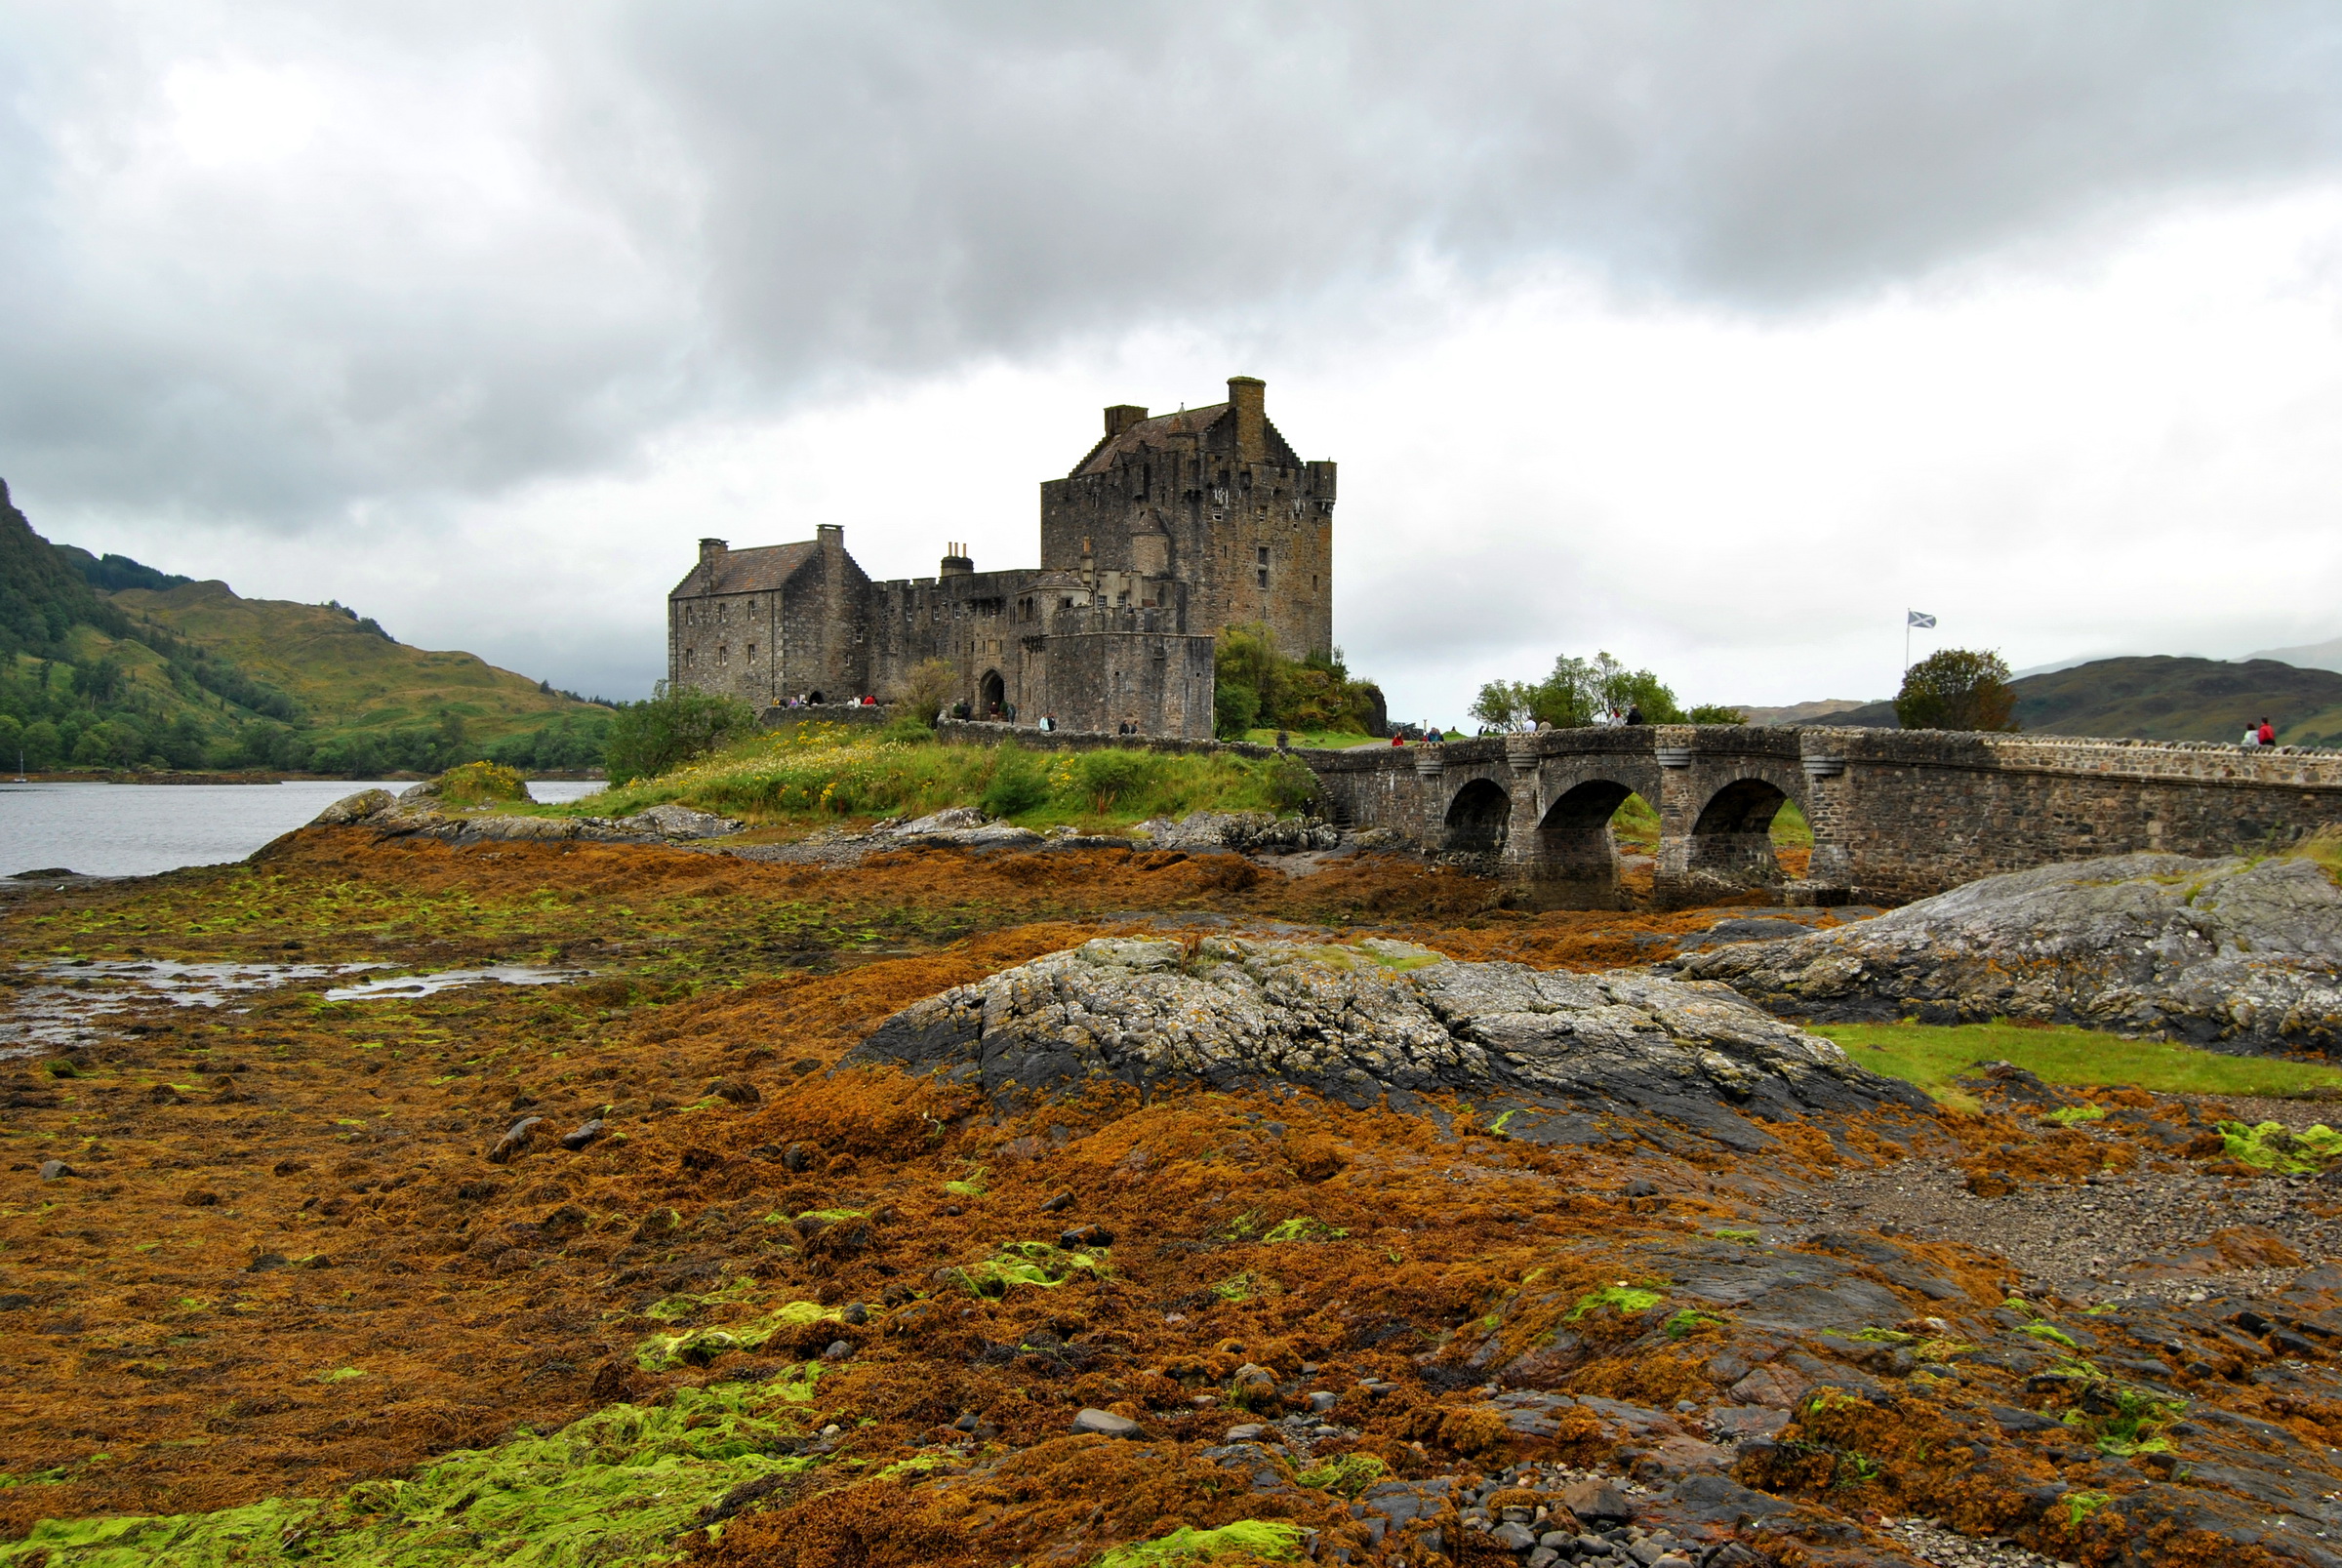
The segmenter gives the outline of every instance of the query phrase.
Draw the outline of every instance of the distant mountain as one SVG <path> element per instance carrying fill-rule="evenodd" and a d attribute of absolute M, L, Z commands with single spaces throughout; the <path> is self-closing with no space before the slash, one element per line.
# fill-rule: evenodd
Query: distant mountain
<path fill-rule="evenodd" d="M 2254 661 L 2276 661 L 2303 667 L 2342 671 L 2342 636 L 2324 642 L 2290 648 L 2268 650 L 2252 654 L 2248 657 Z"/>
<path fill-rule="evenodd" d="M 0 482 L 0 761 L 36 768 L 267 768 L 356 775 L 435 770 L 483 755 L 526 769 L 573 769 L 597 764 L 610 710 L 460 653 L 410 648 L 347 608 L 240 598 L 222 582 L 197 582 L 114 554 L 100 555 L 40 538 Z"/>
<path fill-rule="evenodd" d="M 2342 673 L 2262 659 L 2235 662 L 2154 656 L 2108 659 L 2011 681 L 2017 696 L 2016 718 L 2023 731 L 2067 735 L 2169 740 L 2237 741 L 2249 724 L 2267 714 L 2284 744 L 2342 745 Z M 1836 713 L 1820 723 L 1865 727 L 1897 728 L 1892 703 L 1878 703 Z"/>
<path fill-rule="evenodd" d="M 1860 700 L 1845 699 L 1841 700 L 1820 700 L 1783 706 L 1760 706 L 1735 704 L 1750 725 L 1774 726 L 1841 722 L 1834 716 L 1867 705 Z"/>

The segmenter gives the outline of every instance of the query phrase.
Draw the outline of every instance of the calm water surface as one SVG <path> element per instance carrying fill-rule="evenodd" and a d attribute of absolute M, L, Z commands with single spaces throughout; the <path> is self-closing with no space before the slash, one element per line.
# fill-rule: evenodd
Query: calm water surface
<path fill-rule="evenodd" d="M 408 784 L 327 781 L 243 785 L 154 785 L 93 784 L 0 784 L 0 875 L 59 867 L 95 875 L 141 875 L 191 865 L 239 861 L 282 833 L 305 824 L 330 803 L 369 787 L 402 790 Z M 602 786 L 592 781 L 536 781 L 528 785 L 535 800 L 573 801 Z"/>

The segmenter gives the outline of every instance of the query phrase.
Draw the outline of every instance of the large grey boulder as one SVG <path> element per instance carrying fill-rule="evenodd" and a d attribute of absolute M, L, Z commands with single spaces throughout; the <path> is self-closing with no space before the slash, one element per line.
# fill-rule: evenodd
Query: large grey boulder
<path fill-rule="evenodd" d="M 1784 941 L 1734 945 L 1686 957 L 1676 967 L 1687 978 L 1723 982 L 1773 1010 L 1820 1020 L 1854 1021 L 1916 1017 L 1931 1022 L 2013 1019 L 2076 1024 L 2249 1053 L 2332 1050 L 2342 1043 L 2342 891 L 2320 865 L 2302 859 L 2201 859 L 2136 853 L 1989 877 L 1856 925 Z"/>
<path fill-rule="evenodd" d="M 1836 1045 L 1775 1020 L 1721 985 L 1686 983 L 1635 972 L 1584 975 L 1538 971 L 1513 963 L 1457 963 L 1421 948 L 1370 940 L 1351 947 L 1210 938 L 1191 948 L 1176 941 L 1100 939 L 938 995 L 896 1014 L 845 1058 L 845 1065 L 894 1065 L 946 1075 L 1010 1101 L 1111 1078 L 1147 1091 L 1191 1083 L 1224 1089 L 1287 1081 L 1355 1106 L 1385 1103 L 1408 1109 L 1425 1094 L 1459 1094 L 1507 1134 L 1539 1142 L 1604 1143 L 1664 1120 L 1742 1149 L 1773 1143 L 1755 1123 L 1820 1110 L 1927 1105 L 1918 1091 L 1853 1066 Z"/>
<path fill-rule="evenodd" d="M 1200 811 L 1179 820 L 1152 819 L 1139 824 L 1136 831 L 1145 835 L 1154 848 L 1188 850 L 1223 848 L 1248 853 L 1290 853 L 1332 849 L 1341 842 L 1341 829 L 1316 818 L 1298 816 L 1278 817 L 1267 812 L 1226 812 Z"/>

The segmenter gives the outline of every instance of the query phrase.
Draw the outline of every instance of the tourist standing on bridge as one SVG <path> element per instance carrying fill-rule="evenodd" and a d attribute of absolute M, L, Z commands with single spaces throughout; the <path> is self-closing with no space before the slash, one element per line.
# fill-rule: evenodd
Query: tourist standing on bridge
<path fill-rule="evenodd" d="M 2256 733 L 2256 742 L 2261 746 L 2272 746 L 2276 744 L 2276 733 L 2271 721 L 2266 715 L 2262 717 Z"/>
<path fill-rule="evenodd" d="M 1642 726 L 1646 722 L 1639 705 L 1635 704 L 1630 707 L 1623 721 L 1626 726 Z"/>

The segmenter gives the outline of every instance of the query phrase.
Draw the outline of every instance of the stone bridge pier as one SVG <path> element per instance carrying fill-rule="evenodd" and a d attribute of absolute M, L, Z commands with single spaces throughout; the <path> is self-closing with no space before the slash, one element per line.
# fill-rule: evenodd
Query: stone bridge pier
<path fill-rule="evenodd" d="M 2164 849 L 2202 855 L 2272 846 L 2342 820 L 2342 753 L 2289 747 L 2251 753 L 2233 746 L 1938 732 L 1732 726 L 1657 726 L 1549 732 L 1414 747 L 1304 752 L 1337 820 L 1381 828 L 1453 863 L 1516 884 L 1522 902 L 1551 907 L 1604 907 L 1630 903 L 1610 820 L 1632 793 L 1649 804 L 1660 820 L 1653 896 L 1663 906 L 1707 903 L 1758 891 L 1787 902 L 1904 902 L 1993 872 L 2130 850 Z M 1771 841 L 1774 817 L 1793 801 L 1813 829 L 1814 849 L 1801 876 L 1787 875 Z"/>

